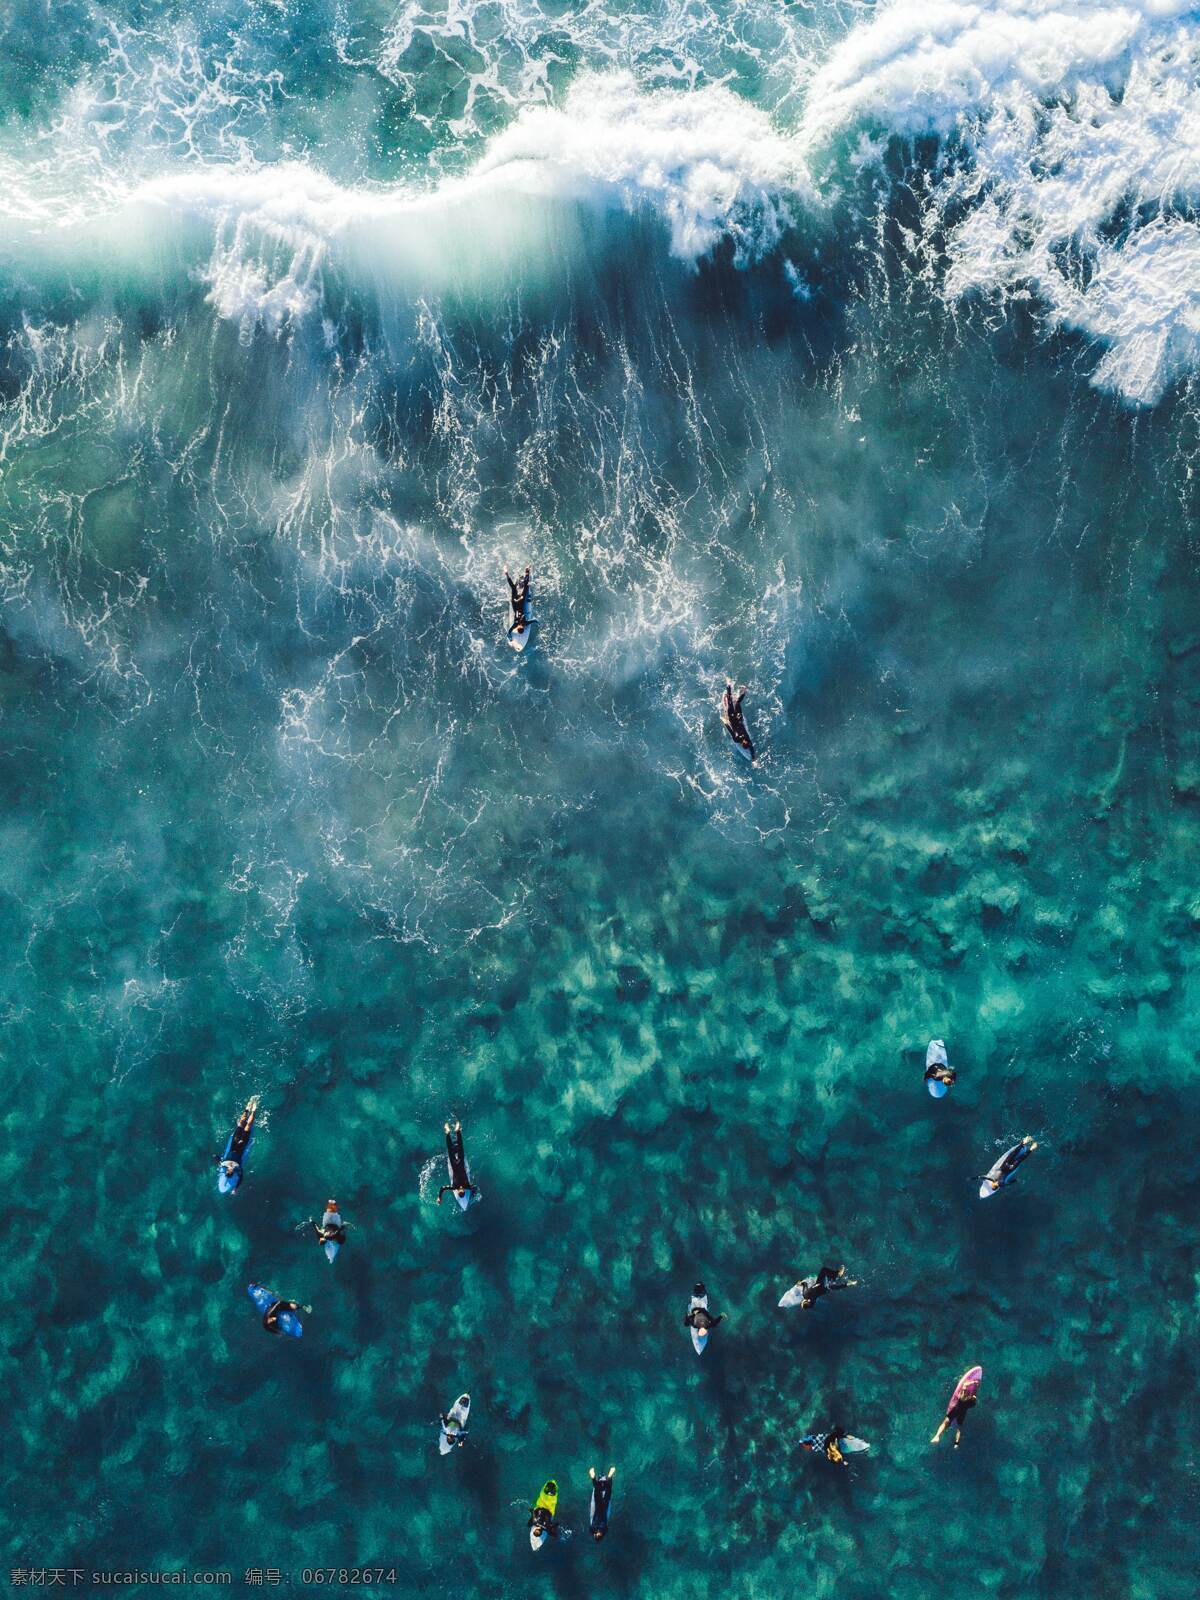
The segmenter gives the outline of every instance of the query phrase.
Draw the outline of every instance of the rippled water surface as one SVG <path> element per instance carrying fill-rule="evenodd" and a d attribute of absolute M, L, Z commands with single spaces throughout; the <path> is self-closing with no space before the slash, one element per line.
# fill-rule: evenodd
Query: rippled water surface
<path fill-rule="evenodd" d="M 1195 1408 L 1200 660 L 1196 517 L 1200 112 L 1195 12 L 1175 4 L 812 4 L 74 4 L 19 8 L 0 70 L 0 881 L 9 1243 L 0 1363 L 8 1403 L 0 1521 L 9 1569 L 229 1569 L 396 1568 L 373 1594 L 834 1596 L 1025 1595 L 1191 1600 L 1198 1558 Z M 481 1204 L 437 1207 L 442 1122 L 461 1116 Z M 533 566 L 539 633 L 522 658 L 506 649 L 503 566 Z M 240 1192 L 217 1196 L 214 1160 L 251 1093 L 264 1111 Z M 311 1305 L 302 1342 L 268 1338 L 244 1290 L 252 1279 Z M 985 1379 L 959 1451 L 928 1445 L 956 1377 L 978 1361 Z M 827 1261 L 861 1281 L 805 1314 L 776 1308 L 785 1288 Z M 716 714 L 725 675 L 744 683 L 758 766 L 740 764 Z M 1040 1143 L 1015 1188 L 981 1204 L 978 1176 L 1023 1133 Z M 872 1444 L 843 1472 L 798 1448 L 805 1432 L 838 1423 Z M 727 1317 L 698 1361 L 681 1319 L 697 1277 Z M 530 1552 L 525 1508 L 552 1475 L 566 1537 Z M 609 1539 L 587 1537 L 588 1467 L 618 1466 Z M 352 1228 L 333 1267 L 303 1227 L 333 1193 Z M 435 1418 L 464 1389 L 473 1397 L 469 1447 L 441 1458 Z M 925 1044 L 942 1036 L 961 1076 L 947 1100 L 923 1091 Z"/>

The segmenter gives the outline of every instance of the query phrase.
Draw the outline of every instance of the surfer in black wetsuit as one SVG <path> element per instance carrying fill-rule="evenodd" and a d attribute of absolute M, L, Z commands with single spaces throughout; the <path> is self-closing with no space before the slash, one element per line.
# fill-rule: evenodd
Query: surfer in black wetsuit
<path fill-rule="evenodd" d="M 995 1177 L 990 1173 L 982 1180 L 991 1187 L 993 1193 L 1014 1180 L 1016 1170 L 1038 1146 L 1031 1136 L 1024 1136 L 1020 1144 L 1008 1151 L 995 1171 Z"/>
<path fill-rule="evenodd" d="M 548 1536 L 557 1537 L 561 1531 L 560 1524 L 553 1519 L 553 1515 L 549 1508 L 544 1506 L 535 1506 L 531 1510 L 527 1526 L 537 1530 Z"/>
<path fill-rule="evenodd" d="M 313 1221 L 313 1225 L 319 1240 L 323 1243 L 333 1242 L 340 1245 L 346 1243 L 346 1233 L 345 1224 L 341 1221 L 336 1200 L 331 1198 L 326 1201 L 325 1212 L 320 1223 Z M 339 1217 L 336 1222 L 325 1220 L 333 1217 Z"/>
<path fill-rule="evenodd" d="M 822 1265 L 816 1277 L 803 1278 L 797 1285 L 803 1294 L 800 1303 L 801 1309 L 810 1309 L 817 1299 L 832 1290 L 846 1288 L 857 1285 L 858 1281 L 845 1278 L 846 1269 L 844 1264 L 837 1269 Z"/>
<path fill-rule="evenodd" d="M 735 695 L 732 680 L 726 680 L 722 705 L 722 720 L 732 738 L 749 756 L 752 762 L 755 760 L 755 750 L 749 735 L 742 710 L 742 706 L 747 689 L 743 684 Z"/>
<path fill-rule="evenodd" d="M 222 1172 L 230 1179 L 236 1178 L 240 1181 L 242 1160 L 251 1137 L 260 1097 L 254 1096 L 248 1102 L 236 1123 L 228 1153 L 219 1163 Z"/>
<path fill-rule="evenodd" d="M 726 1318 L 724 1312 L 714 1318 L 705 1306 L 690 1307 L 683 1317 L 684 1323 L 698 1332 L 708 1332 Z M 703 1283 L 698 1283 L 693 1290 L 693 1298 L 704 1298 L 706 1293 Z"/>
<path fill-rule="evenodd" d="M 840 1441 L 847 1436 L 845 1428 L 836 1427 L 827 1431 L 813 1433 L 804 1437 L 800 1442 L 803 1447 L 811 1451 L 823 1453 L 827 1460 L 835 1464 L 847 1465 L 845 1457 L 839 1447 Z"/>
<path fill-rule="evenodd" d="M 515 621 L 508 631 L 510 635 L 514 633 L 522 634 L 528 625 L 527 605 L 531 574 L 531 569 L 527 567 L 519 583 L 512 579 L 509 570 L 505 567 L 504 574 L 509 584 L 511 596 L 511 602 Z"/>
<path fill-rule="evenodd" d="M 451 1182 L 440 1187 L 436 1203 L 441 1204 L 444 1193 L 451 1190 L 459 1200 L 468 1193 L 476 1197 L 480 1192 L 471 1182 L 468 1174 L 460 1122 L 456 1122 L 452 1131 L 448 1122 L 445 1126 L 447 1157 L 450 1169 Z"/>
<path fill-rule="evenodd" d="M 269 1332 L 278 1335 L 281 1331 L 278 1325 L 279 1318 L 282 1313 L 289 1312 L 307 1311 L 311 1309 L 296 1302 L 288 1300 L 276 1300 L 269 1306 L 262 1319 L 263 1327 Z"/>
<path fill-rule="evenodd" d="M 617 1469 L 613 1465 L 606 1476 L 598 1478 L 594 1467 L 589 1468 L 589 1475 L 593 1485 L 593 1497 L 590 1528 L 593 1538 L 599 1542 L 607 1533 L 609 1509 L 612 1493 L 612 1480 Z"/>
<path fill-rule="evenodd" d="M 955 1084 L 957 1077 L 957 1069 L 946 1064 L 933 1062 L 926 1067 L 924 1075 L 924 1081 L 936 1081 L 949 1087 Z"/>
<path fill-rule="evenodd" d="M 930 1442 L 937 1445 L 948 1427 L 953 1425 L 957 1431 L 953 1448 L 958 1448 L 961 1441 L 963 1425 L 970 1410 L 977 1404 L 978 1396 L 975 1391 L 961 1396 L 957 1391 L 947 1410 L 946 1414 Z"/>

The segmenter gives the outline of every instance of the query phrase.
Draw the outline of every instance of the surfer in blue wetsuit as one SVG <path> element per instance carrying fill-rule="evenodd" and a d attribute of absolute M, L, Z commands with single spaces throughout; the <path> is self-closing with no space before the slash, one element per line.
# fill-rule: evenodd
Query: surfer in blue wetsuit
<path fill-rule="evenodd" d="M 590 1528 L 593 1538 L 597 1541 L 601 1540 L 607 1532 L 609 1511 L 612 1493 L 612 1480 L 617 1469 L 613 1465 L 606 1476 L 598 1478 L 594 1467 L 589 1468 L 589 1476 L 593 1483 Z"/>
<path fill-rule="evenodd" d="M 527 567 L 519 583 L 512 579 L 507 566 L 503 572 L 509 584 L 514 621 L 508 632 L 522 634 L 528 626 L 527 605 L 531 574 L 531 569 Z"/>
<path fill-rule="evenodd" d="M 801 1309 L 810 1309 L 816 1300 L 831 1290 L 842 1289 L 857 1285 L 858 1280 L 852 1280 L 845 1277 L 846 1267 L 843 1265 L 836 1269 L 823 1265 L 816 1276 L 803 1279 L 795 1286 L 801 1290 L 802 1297 L 800 1303 Z"/>
<path fill-rule="evenodd" d="M 249 1101 L 237 1120 L 226 1155 L 219 1162 L 220 1169 L 233 1185 L 234 1180 L 240 1182 L 242 1174 L 242 1159 L 251 1138 L 260 1097 L 254 1096 Z"/>
<path fill-rule="evenodd" d="M 478 1197 L 479 1189 L 471 1183 L 467 1168 L 460 1121 L 456 1123 L 452 1131 L 449 1124 L 445 1123 L 446 1146 L 451 1182 L 440 1187 L 436 1202 L 441 1205 L 444 1194 L 451 1190 L 458 1200 L 469 1194 Z"/>
<path fill-rule="evenodd" d="M 835 1464 L 847 1465 L 845 1457 L 839 1447 L 840 1441 L 847 1437 L 846 1429 L 839 1427 L 822 1432 L 814 1432 L 801 1439 L 801 1446 L 815 1453 L 823 1453 L 827 1460 Z"/>

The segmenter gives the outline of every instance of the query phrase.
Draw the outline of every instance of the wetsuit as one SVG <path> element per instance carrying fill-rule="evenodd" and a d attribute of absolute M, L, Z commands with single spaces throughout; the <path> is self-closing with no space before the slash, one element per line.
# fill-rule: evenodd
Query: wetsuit
<path fill-rule="evenodd" d="M 326 1212 L 323 1216 L 320 1224 L 313 1224 L 318 1237 L 322 1242 L 335 1242 L 342 1245 L 346 1242 L 346 1233 L 345 1226 L 338 1213 Z"/>
<path fill-rule="evenodd" d="M 734 699 L 732 688 L 727 682 L 725 690 L 723 707 L 725 723 L 734 741 L 747 750 L 750 755 L 754 756 L 754 748 L 747 729 L 741 707 L 746 693 L 745 689 Z"/>
<path fill-rule="evenodd" d="M 264 1314 L 262 1321 L 265 1329 L 274 1334 L 279 1335 L 278 1318 L 281 1313 L 286 1311 L 295 1312 L 300 1310 L 299 1303 L 282 1300 L 273 1303 Z"/>
<path fill-rule="evenodd" d="M 476 1196 L 480 1191 L 471 1183 L 467 1169 L 462 1132 L 459 1128 L 450 1133 L 446 1133 L 446 1147 L 451 1179 L 450 1183 L 441 1186 L 438 1193 L 439 1203 L 445 1192 L 460 1188 Z"/>
<path fill-rule="evenodd" d="M 527 623 L 527 603 L 530 580 L 529 574 L 525 572 L 519 583 L 507 575 L 511 594 L 511 602 L 515 620 L 509 630 L 510 634 L 517 627 L 518 623 Z"/>
<path fill-rule="evenodd" d="M 705 1307 L 694 1307 L 687 1312 L 683 1319 L 685 1324 L 701 1332 L 711 1330 L 726 1316 L 722 1313 L 714 1318 Z"/>
<path fill-rule="evenodd" d="M 244 1111 L 240 1115 L 234 1128 L 228 1151 L 219 1164 L 224 1172 L 227 1163 L 232 1163 L 235 1171 L 228 1175 L 231 1180 L 236 1177 L 239 1182 L 243 1174 L 242 1162 L 253 1132 L 254 1114 Z"/>
<path fill-rule="evenodd" d="M 527 1526 L 540 1529 L 550 1536 L 558 1536 L 560 1529 L 560 1525 L 552 1519 L 552 1515 L 547 1507 L 536 1507 L 531 1512 Z"/>
<path fill-rule="evenodd" d="M 952 1425 L 961 1433 L 965 1419 L 969 1411 L 977 1402 L 977 1395 L 955 1397 L 947 1408 L 946 1415 L 947 1422 Z"/>
<path fill-rule="evenodd" d="M 818 1298 L 833 1289 L 845 1288 L 849 1287 L 839 1270 L 823 1265 L 815 1278 L 811 1277 L 801 1280 L 798 1286 L 802 1291 L 802 1305 L 808 1307 Z"/>
<path fill-rule="evenodd" d="M 593 1497 L 590 1530 L 594 1537 L 601 1538 L 607 1530 L 609 1509 L 613 1486 L 611 1477 L 597 1477 L 593 1482 Z"/>
<path fill-rule="evenodd" d="M 988 1174 L 988 1179 L 1001 1187 L 1013 1181 L 1018 1168 L 1033 1151 L 1034 1145 L 1032 1141 L 1023 1139 L 1021 1143 L 1011 1148 L 1003 1157 L 998 1167 L 993 1169 L 995 1176 Z"/>
<path fill-rule="evenodd" d="M 944 1063 L 931 1063 L 925 1070 L 924 1081 L 934 1080 L 949 1085 L 956 1083 L 957 1069 L 948 1066 Z"/>

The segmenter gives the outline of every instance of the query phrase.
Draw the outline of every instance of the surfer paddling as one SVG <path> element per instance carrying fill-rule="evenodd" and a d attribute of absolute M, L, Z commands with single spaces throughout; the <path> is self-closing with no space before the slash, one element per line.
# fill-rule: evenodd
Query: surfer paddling
<path fill-rule="evenodd" d="M 846 1268 L 843 1264 L 837 1269 L 822 1265 L 816 1276 L 803 1277 L 780 1299 L 779 1306 L 789 1308 L 797 1306 L 801 1309 L 811 1309 L 816 1300 L 833 1290 L 857 1286 L 858 1280 L 846 1278 Z"/>
<path fill-rule="evenodd" d="M 471 1181 L 467 1166 L 460 1121 L 455 1123 L 453 1131 L 447 1121 L 445 1128 L 446 1148 L 450 1182 L 441 1186 L 437 1196 L 437 1203 L 441 1205 L 444 1194 L 448 1191 L 452 1192 L 461 1205 L 465 1199 L 478 1197 L 479 1190 Z"/>
<path fill-rule="evenodd" d="M 513 621 L 508 631 L 508 638 L 523 635 L 529 626 L 528 603 L 531 574 L 531 569 L 527 566 L 519 583 L 513 580 L 506 565 L 504 575 L 509 584 Z"/>
<path fill-rule="evenodd" d="M 935 1445 L 939 1443 L 946 1430 L 952 1425 L 957 1429 L 953 1447 L 958 1448 L 961 1441 L 963 1424 L 970 1409 L 977 1403 L 979 1386 L 983 1375 L 981 1367 L 975 1366 L 966 1372 L 956 1385 L 946 1409 L 945 1415 L 930 1442 Z"/>
<path fill-rule="evenodd" d="M 747 687 L 743 684 L 735 693 L 732 681 L 726 680 L 722 701 L 722 722 L 741 754 L 753 764 L 756 759 L 756 752 L 748 731 L 742 709 Z"/>
<path fill-rule="evenodd" d="M 1027 1135 L 1018 1144 L 1011 1147 L 989 1171 L 982 1181 L 980 1191 L 980 1198 L 986 1198 L 1014 1181 L 1019 1167 L 1038 1147 L 1037 1142 Z"/>
<path fill-rule="evenodd" d="M 802 1447 L 812 1452 L 823 1454 L 827 1460 L 834 1464 L 847 1465 L 844 1453 L 840 1448 L 841 1442 L 848 1437 L 846 1430 L 839 1426 L 825 1431 L 812 1433 L 803 1437 L 800 1441 Z"/>

